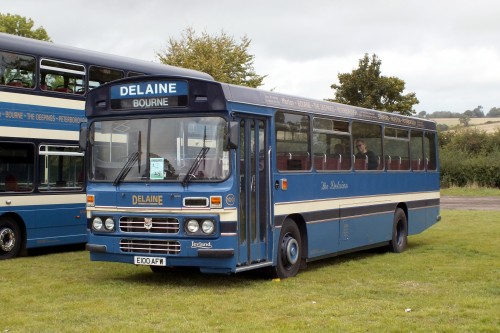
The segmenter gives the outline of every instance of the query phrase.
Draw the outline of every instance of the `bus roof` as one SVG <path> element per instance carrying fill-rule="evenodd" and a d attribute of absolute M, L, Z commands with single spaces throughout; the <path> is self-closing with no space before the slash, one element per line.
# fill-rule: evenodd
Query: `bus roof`
<path fill-rule="evenodd" d="M 180 76 L 209 80 L 214 80 L 210 75 L 202 72 L 168 65 L 145 61 L 122 56 L 108 54 L 65 45 L 60 45 L 49 42 L 32 39 L 8 34 L 0 33 L 0 50 L 10 51 L 32 55 L 51 58 L 57 60 L 67 60 L 86 64 L 90 64 L 149 74 L 164 74 Z"/>
<path fill-rule="evenodd" d="M 436 130 L 436 125 L 435 121 L 410 116 L 406 116 L 395 113 L 381 111 L 343 104 L 328 101 L 318 100 L 302 97 L 293 96 L 246 87 L 226 84 L 222 84 L 226 100 L 231 102 L 255 105 L 259 105 L 286 110 L 312 112 L 320 115 L 341 117 L 351 119 L 365 120 L 385 123 L 400 126 L 406 126 Z"/>
<path fill-rule="evenodd" d="M 206 103 L 194 103 L 186 106 L 190 108 L 195 107 L 192 111 L 199 111 L 222 110 L 224 103 L 234 103 L 261 106 L 277 109 L 301 112 L 310 112 L 316 115 L 333 116 L 348 119 L 371 121 L 396 126 L 412 127 L 436 131 L 436 125 L 434 121 L 425 119 L 369 109 L 332 102 L 293 96 L 247 87 L 234 85 L 212 81 L 195 79 L 190 81 L 189 95 L 192 101 L 197 100 L 196 96 L 207 96 Z M 86 108 L 87 115 L 91 115 L 98 101 L 102 101 L 110 98 L 110 87 L 117 84 L 121 85 L 136 82 L 142 82 L 178 80 L 188 79 L 181 76 L 150 75 L 121 79 L 101 86 L 89 92 Z M 109 104 L 101 104 L 99 114 L 105 114 Z M 108 114 L 112 114 L 111 110 L 107 110 Z"/>

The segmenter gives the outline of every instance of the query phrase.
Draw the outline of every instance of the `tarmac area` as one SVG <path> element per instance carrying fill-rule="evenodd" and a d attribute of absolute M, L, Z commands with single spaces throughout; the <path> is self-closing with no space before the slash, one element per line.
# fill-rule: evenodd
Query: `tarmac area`
<path fill-rule="evenodd" d="M 500 210 L 500 197 L 464 197 L 446 196 L 442 196 L 440 200 L 441 209 L 469 210 Z"/>

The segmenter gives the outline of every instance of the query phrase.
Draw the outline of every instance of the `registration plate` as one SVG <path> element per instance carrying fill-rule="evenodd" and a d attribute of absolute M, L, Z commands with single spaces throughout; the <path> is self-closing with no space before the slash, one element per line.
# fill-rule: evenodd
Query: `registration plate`
<path fill-rule="evenodd" d="M 152 257 L 138 256 L 134 256 L 134 264 L 139 265 L 158 266 L 166 266 L 166 258 L 158 257 Z"/>

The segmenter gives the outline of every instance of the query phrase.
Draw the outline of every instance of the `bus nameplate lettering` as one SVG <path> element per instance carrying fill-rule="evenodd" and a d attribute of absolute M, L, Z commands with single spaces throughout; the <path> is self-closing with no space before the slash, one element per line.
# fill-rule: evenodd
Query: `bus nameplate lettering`
<path fill-rule="evenodd" d="M 188 98 L 188 83 L 185 81 L 149 81 L 147 82 L 137 82 L 112 86 L 110 89 L 111 108 L 115 110 L 132 109 L 141 109 L 160 108 L 186 106 Z"/>

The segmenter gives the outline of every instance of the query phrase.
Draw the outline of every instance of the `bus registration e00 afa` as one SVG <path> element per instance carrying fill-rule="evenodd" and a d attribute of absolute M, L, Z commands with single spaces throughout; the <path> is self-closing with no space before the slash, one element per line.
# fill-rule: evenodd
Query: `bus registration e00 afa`
<path fill-rule="evenodd" d="M 306 99 L 184 76 L 143 76 L 116 81 L 91 90 L 86 101 L 87 125 L 80 130 L 80 145 L 87 155 L 87 219 L 90 232 L 87 246 L 91 260 L 129 263 L 150 266 L 155 273 L 169 267 L 194 266 L 207 273 L 232 273 L 261 268 L 280 278 L 292 277 L 310 261 L 371 247 L 386 246 L 393 252 L 403 252 L 407 246 L 408 236 L 422 232 L 440 219 L 439 174 L 436 124 L 427 120 L 322 101 Z"/>

